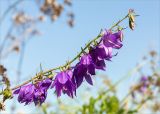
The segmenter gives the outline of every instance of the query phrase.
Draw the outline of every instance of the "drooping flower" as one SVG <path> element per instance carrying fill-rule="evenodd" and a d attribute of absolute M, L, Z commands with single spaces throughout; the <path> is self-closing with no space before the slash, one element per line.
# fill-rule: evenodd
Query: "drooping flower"
<path fill-rule="evenodd" d="M 12 93 L 15 94 L 19 94 L 18 97 L 18 101 L 21 103 L 25 103 L 25 105 L 29 104 L 29 103 L 33 102 L 34 93 L 35 87 L 33 84 L 28 84 L 30 85 L 26 85 L 21 87 Z"/>
<path fill-rule="evenodd" d="M 93 75 L 95 75 L 95 66 L 93 62 L 92 57 L 91 58 L 90 54 L 84 54 L 81 58 L 79 63 L 75 66 L 73 75 L 73 79 L 76 84 L 77 88 L 80 86 L 83 81 L 84 77 L 86 81 L 91 85 L 93 85 L 93 83 L 91 77 Z"/>
<path fill-rule="evenodd" d="M 45 91 L 41 89 L 35 89 L 34 98 L 33 97 L 35 105 L 39 105 L 37 104 L 41 105 L 46 99 L 47 95 L 47 91 Z"/>
<path fill-rule="evenodd" d="M 115 33 L 113 33 L 110 31 L 106 31 L 103 36 L 102 38 L 103 44 L 107 47 L 111 47 L 117 49 L 119 49 L 123 46 L 121 42 L 122 42 L 122 40 L 123 36 L 122 31 L 119 31 Z"/>
<path fill-rule="evenodd" d="M 74 83 L 73 83 L 71 79 L 73 75 L 73 74 L 72 70 L 65 70 L 67 71 L 63 71 L 57 74 L 53 84 L 52 87 L 52 88 L 55 87 L 56 91 L 58 97 L 61 96 L 62 91 L 63 92 L 67 94 L 69 96 L 73 98 L 74 94 L 76 95 L 76 87 Z"/>
<path fill-rule="evenodd" d="M 90 54 L 95 65 L 96 69 L 106 70 L 105 69 L 106 65 L 105 64 L 105 60 L 110 60 L 111 59 L 113 55 L 112 54 L 112 48 L 111 47 L 107 47 L 103 44 L 102 43 L 100 44 L 99 45 L 95 47 L 91 47 L 89 51 Z"/>
<path fill-rule="evenodd" d="M 50 86 L 52 82 L 52 80 L 48 78 L 40 82 L 35 85 L 36 89 L 35 87 L 34 98 L 33 97 L 35 105 L 41 105 L 46 99 L 47 95 L 47 91 Z"/>
<path fill-rule="evenodd" d="M 21 103 L 25 103 L 25 105 L 30 104 L 28 103 L 34 102 L 36 106 L 38 104 L 40 104 L 41 105 L 45 100 L 47 96 L 47 91 L 49 87 L 51 84 L 52 80 L 50 79 L 47 79 L 43 80 L 39 82 L 38 82 L 35 84 L 29 84 L 21 87 L 13 92 L 13 94 L 18 94 L 18 101 Z"/>

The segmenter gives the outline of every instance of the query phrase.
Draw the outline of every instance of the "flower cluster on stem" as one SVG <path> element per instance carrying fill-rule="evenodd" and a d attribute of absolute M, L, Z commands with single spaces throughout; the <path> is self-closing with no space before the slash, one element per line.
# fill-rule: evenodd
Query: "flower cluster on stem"
<path fill-rule="evenodd" d="M 72 98 L 77 95 L 76 94 L 76 90 L 82 83 L 85 79 L 90 85 L 93 85 L 92 77 L 96 74 L 96 70 L 105 70 L 106 68 L 106 61 L 111 61 L 112 57 L 117 55 L 117 53 L 113 55 L 113 50 L 115 49 L 119 49 L 124 45 L 122 44 L 123 36 L 122 29 L 117 29 L 116 32 L 112 30 L 114 27 L 118 27 L 121 22 L 127 18 L 129 18 L 129 14 L 127 14 L 124 18 L 119 21 L 109 29 L 102 32 L 95 38 L 87 44 L 86 45 L 78 55 L 70 61 L 65 64 L 65 65 L 54 68 L 46 71 L 39 74 L 33 78 L 33 80 L 35 79 L 39 78 L 39 75 L 43 77 L 42 78 L 42 80 L 35 83 L 33 83 L 27 84 L 32 81 L 32 80 L 27 81 L 24 83 L 20 85 L 13 88 L 11 89 L 14 90 L 13 94 L 18 94 L 18 101 L 21 103 L 30 104 L 28 103 L 34 102 L 36 106 L 37 104 L 41 105 L 45 100 L 47 96 L 47 90 L 50 88 L 55 88 L 55 91 L 57 95 L 57 97 L 60 97 L 62 93 L 66 94 L 70 97 Z M 61 70 L 56 74 L 54 80 L 53 77 L 54 75 L 51 76 L 51 78 L 46 78 L 50 76 L 54 70 Z M 80 60 L 75 65 L 71 67 L 71 64 L 78 59 Z M 45 78 L 43 78 L 44 75 Z"/>
<path fill-rule="evenodd" d="M 109 30 L 105 30 L 99 41 L 100 42 L 96 42 L 93 46 L 88 47 L 88 52 L 83 51 L 79 58 L 81 59 L 79 61 L 75 66 L 71 67 L 67 64 L 64 70 L 64 67 L 63 70 L 57 73 L 54 80 L 47 78 L 44 80 L 26 85 L 22 86 L 14 91 L 13 94 L 18 94 L 18 101 L 21 103 L 25 103 L 26 105 L 34 101 L 35 105 L 41 105 L 45 100 L 47 96 L 47 90 L 50 88 L 55 88 L 55 91 L 57 95 L 57 97 L 60 97 L 62 93 L 66 94 L 71 97 L 73 98 L 76 94 L 76 89 L 81 85 L 84 80 L 85 79 L 90 85 L 94 85 L 92 79 L 93 75 L 96 75 L 96 70 L 105 70 L 106 66 L 105 60 L 110 61 L 113 56 L 112 51 L 114 49 L 120 49 L 122 46 L 122 40 L 121 40 L 123 36 L 122 31 L 120 31 L 113 33 Z"/>

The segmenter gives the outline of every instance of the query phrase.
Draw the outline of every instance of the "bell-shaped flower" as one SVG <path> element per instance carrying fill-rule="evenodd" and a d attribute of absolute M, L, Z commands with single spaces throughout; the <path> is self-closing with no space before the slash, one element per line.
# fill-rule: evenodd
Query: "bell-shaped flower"
<path fill-rule="evenodd" d="M 28 84 L 30 85 L 26 85 L 21 87 L 13 92 L 13 94 L 19 94 L 18 97 L 18 101 L 21 103 L 25 103 L 25 105 L 29 104 L 29 103 L 33 102 L 34 93 L 35 87 L 33 84 Z"/>
<path fill-rule="evenodd" d="M 95 47 L 90 47 L 89 53 L 91 56 L 97 70 L 98 69 L 105 70 L 106 65 L 105 64 L 105 60 L 110 60 L 111 59 L 113 55 L 112 54 L 112 48 L 111 47 L 107 47 L 103 44 L 102 43 L 100 44 Z"/>
<path fill-rule="evenodd" d="M 44 80 L 43 80 L 36 84 L 35 85 L 34 98 L 33 98 L 35 105 L 41 105 L 46 99 L 47 95 L 47 91 L 50 86 L 52 82 L 52 80 L 48 78 Z"/>
<path fill-rule="evenodd" d="M 84 54 L 81 58 L 79 63 L 75 66 L 73 75 L 73 79 L 76 84 L 77 87 L 79 87 L 83 81 L 84 77 L 85 79 L 89 84 L 93 85 L 93 83 L 91 77 L 93 75 L 95 75 L 95 66 L 93 62 L 92 57 L 91 58 L 90 54 Z"/>
<path fill-rule="evenodd" d="M 44 102 L 47 96 L 47 91 L 50 86 L 52 82 L 52 80 L 48 78 L 47 79 L 40 81 L 35 84 L 29 84 L 21 87 L 14 91 L 13 94 L 18 94 L 18 101 L 21 103 L 25 103 L 25 105 L 30 104 L 28 103 L 34 102 L 36 106 L 37 104 L 41 105 Z"/>
<path fill-rule="evenodd" d="M 43 90 L 44 89 L 37 88 L 36 90 L 35 88 L 34 97 L 33 97 L 35 105 L 41 105 L 46 99 L 47 95 L 47 91 Z"/>
<path fill-rule="evenodd" d="M 73 83 L 71 78 L 72 78 L 73 75 L 72 70 L 65 70 L 67 71 L 63 71 L 57 74 L 53 84 L 52 87 L 52 88 L 55 87 L 56 91 L 58 97 L 62 95 L 61 94 L 62 92 L 67 94 L 69 96 L 73 98 L 74 94 L 76 95 L 76 87 L 74 83 Z"/>
<path fill-rule="evenodd" d="M 113 33 L 110 31 L 106 31 L 102 37 L 103 44 L 107 47 L 111 47 L 117 49 L 119 49 L 123 46 L 121 42 L 122 42 L 122 40 L 123 36 L 122 31 L 119 31 L 115 33 Z"/>

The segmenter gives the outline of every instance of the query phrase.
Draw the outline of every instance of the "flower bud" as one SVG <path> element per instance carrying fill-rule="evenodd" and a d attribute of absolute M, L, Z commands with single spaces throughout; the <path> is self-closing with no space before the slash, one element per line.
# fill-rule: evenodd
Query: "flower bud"
<path fill-rule="evenodd" d="M 131 30 L 134 30 L 135 28 L 135 23 L 129 19 L 129 26 Z"/>
<path fill-rule="evenodd" d="M 131 10 L 130 8 L 128 17 L 129 19 L 129 26 L 131 30 L 134 30 L 135 26 L 135 17 L 134 13 L 135 15 L 134 10 Z"/>
<path fill-rule="evenodd" d="M 3 100 L 4 102 L 7 98 L 8 99 L 12 98 L 12 91 L 8 88 L 6 88 L 3 92 Z"/>

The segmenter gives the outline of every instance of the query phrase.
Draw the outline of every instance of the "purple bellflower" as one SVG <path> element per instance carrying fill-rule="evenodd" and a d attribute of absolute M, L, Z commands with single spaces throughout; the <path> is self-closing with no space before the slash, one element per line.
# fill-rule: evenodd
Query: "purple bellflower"
<path fill-rule="evenodd" d="M 111 47 L 117 49 L 119 49 L 123 46 L 121 42 L 122 42 L 122 40 L 123 36 L 122 31 L 118 31 L 118 32 L 112 34 L 112 32 L 110 31 L 106 31 L 103 36 L 102 38 L 103 44 L 107 47 Z"/>
<path fill-rule="evenodd" d="M 39 105 L 37 104 L 41 105 L 46 99 L 47 95 L 47 91 L 49 88 L 52 82 L 52 80 L 48 78 L 44 80 L 35 85 L 36 89 L 35 87 L 34 96 L 34 98 L 33 98 L 35 105 Z"/>
<path fill-rule="evenodd" d="M 32 102 L 33 102 L 34 93 L 35 87 L 33 84 L 28 84 L 30 85 L 26 85 L 21 87 L 13 92 L 13 94 L 19 94 L 18 97 L 18 101 L 21 103 L 25 103 L 25 105 L 30 104 Z"/>
<path fill-rule="evenodd" d="M 77 88 L 80 86 L 83 81 L 84 77 L 86 81 L 91 85 L 93 85 L 93 83 L 91 77 L 93 75 L 95 75 L 95 66 L 93 62 L 92 57 L 91 58 L 90 54 L 84 54 L 81 58 L 79 63 L 75 66 L 73 75 L 73 79 L 76 84 Z"/>
<path fill-rule="evenodd" d="M 101 42 L 101 44 L 95 47 L 91 47 L 89 51 L 90 54 L 95 65 L 96 69 L 106 70 L 105 69 L 106 65 L 105 64 L 105 60 L 110 60 L 112 57 L 112 48 L 111 47 L 107 47 L 103 44 Z"/>
<path fill-rule="evenodd" d="M 47 96 L 47 91 L 52 82 L 52 80 L 50 79 L 46 79 L 44 80 L 39 82 L 34 85 L 35 84 L 29 84 L 21 87 L 13 92 L 13 94 L 18 94 L 18 101 L 21 103 L 25 103 L 25 105 L 30 104 L 32 102 L 36 103 L 35 104 L 35 105 L 39 104 L 41 105 L 45 100 Z"/>
<path fill-rule="evenodd" d="M 63 71 L 57 74 L 53 84 L 52 87 L 52 88 L 55 87 L 56 91 L 58 97 L 62 95 L 61 94 L 62 92 L 67 94 L 69 96 L 73 98 L 74 94 L 76 95 L 76 87 L 74 83 L 72 81 L 72 77 L 73 75 L 72 70 L 65 70 L 67 71 Z"/>

